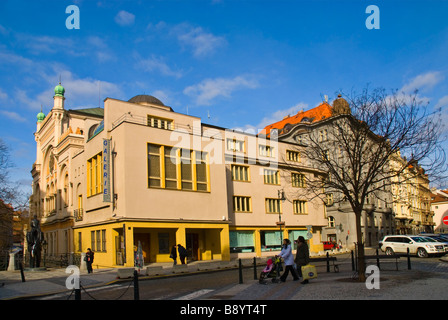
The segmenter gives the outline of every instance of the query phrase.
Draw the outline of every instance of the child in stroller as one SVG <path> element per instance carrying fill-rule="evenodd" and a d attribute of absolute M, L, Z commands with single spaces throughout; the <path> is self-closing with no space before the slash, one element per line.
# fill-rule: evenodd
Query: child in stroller
<path fill-rule="evenodd" d="M 272 278 L 272 283 L 277 283 L 279 280 L 276 278 L 280 276 L 280 273 L 282 269 L 281 257 L 277 256 L 276 255 L 273 259 L 269 259 L 267 260 L 267 264 L 266 266 L 261 273 L 259 279 L 259 283 L 262 284 L 267 284 L 267 282 L 264 278 Z"/>

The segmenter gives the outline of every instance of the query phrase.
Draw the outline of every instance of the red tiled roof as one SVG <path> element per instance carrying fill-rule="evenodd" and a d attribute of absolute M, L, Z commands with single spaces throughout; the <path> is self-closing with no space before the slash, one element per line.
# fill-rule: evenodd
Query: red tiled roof
<path fill-rule="evenodd" d="M 263 129 L 262 133 L 268 135 L 272 129 L 278 129 L 280 133 L 283 128 L 284 128 L 286 124 L 292 124 L 292 125 L 300 123 L 304 118 L 308 118 L 309 122 L 307 123 L 314 123 L 330 117 L 331 117 L 333 107 L 326 102 L 323 102 L 318 106 L 312 109 L 305 111 L 300 111 L 295 115 L 286 117 L 282 120 L 267 126 Z"/>

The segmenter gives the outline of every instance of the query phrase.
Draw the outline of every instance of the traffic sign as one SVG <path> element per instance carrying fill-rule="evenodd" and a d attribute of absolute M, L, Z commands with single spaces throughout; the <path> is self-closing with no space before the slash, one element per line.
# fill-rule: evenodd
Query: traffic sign
<path fill-rule="evenodd" d="M 445 216 L 443 219 L 443 223 L 446 225 L 448 225 L 448 216 Z"/>

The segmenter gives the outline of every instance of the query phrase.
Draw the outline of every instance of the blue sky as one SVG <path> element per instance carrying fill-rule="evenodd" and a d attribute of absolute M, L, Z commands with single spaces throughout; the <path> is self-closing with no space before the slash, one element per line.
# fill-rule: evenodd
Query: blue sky
<path fill-rule="evenodd" d="M 201 117 L 204 122 L 228 128 L 259 129 L 290 114 L 315 107 L 327 95 L 332 101 L 338 92 L 361 91 L 366 85 L 410 92 L 419 88 L 419 95 L 434 107 L 441 107 L 448 121 L 448 1 L 394 1 L 390 0 L 324 1 L 234 1 L 224 0 L 190 1 L 60 0 L 56 1 L 0 0 L 0 136 L 10 147 L 15 167 L 11 172 L 14 179 L 23 183 L 27 189 L 31 182 L 30 170 L 35 159 L 35 144 L 36 116 L 42 107 L 46 115 L 52 107 L 54 90 L 60 76 L 66 91 L 66 109 L 97 107 L 107 97 L 127 100 L 138 94 L 152 94 L 178 112 Z M 74 4 L 80 9 L 80 29 L 66 29 L 66 7 Z M 366 7 L 374 4 L 380 9 L 380 29 L 366 29 Z"/>

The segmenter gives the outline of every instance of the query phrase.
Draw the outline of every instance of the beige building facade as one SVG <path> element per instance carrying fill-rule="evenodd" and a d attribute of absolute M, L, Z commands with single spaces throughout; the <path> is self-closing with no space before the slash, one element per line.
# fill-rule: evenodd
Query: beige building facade
<path fill-rule="evenodd" d="M 38 215 L 47 244 L 47 254 L 54 255 L 85 252 L 90 247 L 95 253 L 95 266 L 133 266 L 136 249 L 141 248 L 145 263 L 158 262 L 171 262 L 170 252 L 173 245 L 181 244 L 186 247 L 191 260 L 228 260 L 232 258 L 270 255 L 279 250 L 282 238 L 296 239 L 300 234 L 309 239 L 312 251 L 322 251 L 321 232 L 327 224 L 324 204 L 318 200 L 309 202 L 295 196 L 297 188 L 306 188 L 301 179 L 291 168 L 306 166 L 300 160 L 300 154 L 287 143 L 263 139 L 254 134 L 234 131 L 202 123 L 200 118 L 175 112 L 153 96 L 139 95 L 127 101 L 105 98 L 104 108 L 70 109 L 65 108 L 64 88 L 59 84 L 55 89 L 53 108 L 48 115 L 39 114 L 35 136 L 36 142 L 36 161 L 32 166 L 33 192 L 30 201 L 31 216 Z M 319 170 L 308 168 L 309 174 L 319 176 Z"/>

